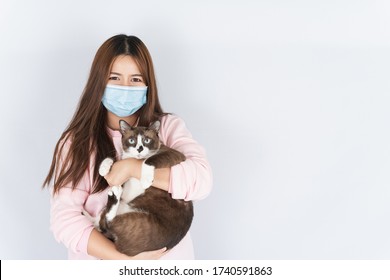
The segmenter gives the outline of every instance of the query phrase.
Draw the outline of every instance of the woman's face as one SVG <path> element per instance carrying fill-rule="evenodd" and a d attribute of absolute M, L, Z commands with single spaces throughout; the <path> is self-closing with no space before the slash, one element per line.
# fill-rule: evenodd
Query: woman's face
<path fill-rule="evenodd" d="M 111 84 L 125 86 L 144 86 L 146 85 L 140 71 L 139 70 L 137 65 L 132 57 L 128 55 L 122 55 L 115 58 L 109 76 L 108 80 L 108 84 Z"/>
<path fill-rule="evenodd" d="M 116 58 L 113 63 L 110 72 L 108 80 L 108 84 L 124 86 L 146 86 L 146 85 L 137 65 L 132 57 L 128 55 L 121 55 Z M 127 117 L 118 117 L 107 109 L 108 122 L 108 126 L 112 129 L 119 130 L 119 120 L 122 119 L 131 125 L 135 125 L 139 114 L 136 113 Z"/>

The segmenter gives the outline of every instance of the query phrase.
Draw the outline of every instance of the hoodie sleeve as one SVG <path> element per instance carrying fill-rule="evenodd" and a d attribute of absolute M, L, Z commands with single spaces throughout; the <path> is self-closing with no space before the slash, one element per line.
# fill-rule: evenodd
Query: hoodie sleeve
<path fill-rule="evenodd" d="M 75 253 L 82 253 L 87 254 L 87 246 L 89 237 L 93 227 L 92 223 L 83 215 L 81 214 L 83 210 L 83 202 L 88 194 L 81 190 L 73 190 L 68 187 L 63 187 L 59 193 L 51 197 L 51 202 L 50 228 L 53 233 L 56 240 L 64 245 Z"/>
<path fill-rule="evenodd" d="M 212 173 L 210 165 L 206 157 L 205 149 L 193 139 L 191 134 L 185 125 L 184 121 L 178 117 L 173 115 L 167 115 L 161 119 L 160 137 L 163 143 L 169 147 L 177 150 L 181 152 L 185 155 L 186 159 L 185 161 L 175 166 L 171 167 L 170 182 L 168 192 L 171 192 L 173 199 L 198 200 L 203 199 L 210 193 L 212 186 Z"/>
<path fill-rule="evenodd" d="M 75 253 L 82 253 L 87 254 L 87 246 L 89 237 L 93 227 L 92 222 L 87 219 L 82 213 L 86 201 L 90 193 L 91 185 L 91 179 L 88 171 L 87 170 L 79 184 L 73 190 L 71 184 L 61 188 L 59 192 L 51 195 L 50 224 L 50 228 L 53 233 L 55 238 L 58 242 L 62 243 L 69 249 Z M 70 145 L 66 142 L 61 158 L 64 158 Z"/>

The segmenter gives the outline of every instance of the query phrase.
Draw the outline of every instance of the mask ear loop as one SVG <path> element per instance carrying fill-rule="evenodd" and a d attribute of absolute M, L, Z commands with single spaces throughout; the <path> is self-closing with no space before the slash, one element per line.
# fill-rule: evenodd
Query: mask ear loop
<path fill-rule="evenodd" d="M 138 116 L 133 126 L 133 127 L 137 127 L 140 119 L 140 116 Z"/>

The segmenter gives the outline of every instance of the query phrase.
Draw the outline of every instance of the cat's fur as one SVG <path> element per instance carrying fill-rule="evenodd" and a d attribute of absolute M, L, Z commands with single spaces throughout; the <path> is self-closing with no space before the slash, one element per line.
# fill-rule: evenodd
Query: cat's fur
<path fill-rule="evenodd" d="M 142 166 L 142 175 L 140 180 L 132 178 L 122 186 L 114 186 L 109 190 L 107 206 L 98 217 L 93 218 L 86 213 L 84 214 L 93 219 L 96 228 L 115 243 L 117 250 L 129 256 L 133 256 L 141 252 L 165 248 L 170 249 L 179 243 L 181 239 L 185 236 L 191 225 L 193 217 L 193 206 L 191 201 L 172 199 L 171 195 L 167 192 L 151 186 L 153 182 L 155 168 L 170 167 L 185 160 L 184 155 L 162 144 L 157 136 L 161 122 L 157 121 L 148 127 L 132 127 L 124 121 L 120 120 L 120 129 L 122 136 L 123 154 L 121 159 L 131 157 L 145 160 Z M 106 158 L 100 166 L 99 172 L 103 177 L 108 173 L 113 163 L 112 158 Z"/>

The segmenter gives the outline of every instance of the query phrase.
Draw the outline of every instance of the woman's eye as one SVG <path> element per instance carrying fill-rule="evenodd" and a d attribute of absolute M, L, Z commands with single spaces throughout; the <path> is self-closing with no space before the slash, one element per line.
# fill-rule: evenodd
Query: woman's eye
<path fill-rule="evenodd" d="M 143 82 L 141 78 L 132 78 L 132 82 Z"/>
<path fill-rule="evenodd" d="M 119 77 L 113 76 L 114 77 L 109 77 L 109 80 L 119 80 Z"/>
<path fill-rule="evenodd" d="M 135 139 L 131 138 L 128 140 L 130 144 L 135 144 Z"/>
<path fill-rule="evenodd" d="M 151 141 L 151 139 L 149 138 L 145 138 L 144 141 L 145 144 L 149 144 Z"/>

